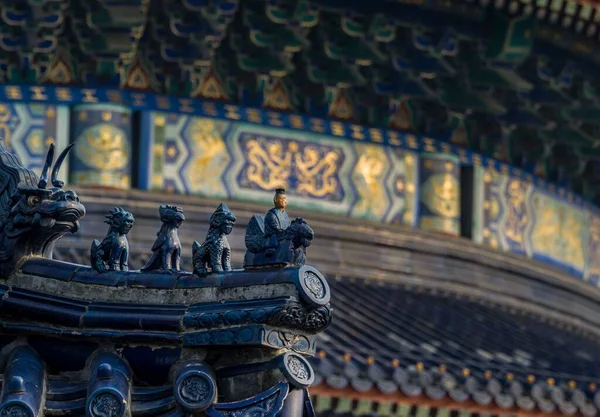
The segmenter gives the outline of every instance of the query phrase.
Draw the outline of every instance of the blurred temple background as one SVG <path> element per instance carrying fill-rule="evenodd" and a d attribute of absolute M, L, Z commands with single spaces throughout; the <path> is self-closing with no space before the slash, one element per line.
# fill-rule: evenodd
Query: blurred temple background
<path fill-rule="evenodd" d="M 252 214 L 265 212 L 272 204 L 274 188 L 287 188 L 290 215 L 307 217 L 317 234 L 307 260 L 329 276 L 335 311 L 333 325 L 321 336 L 313 364 L 318 375 L 311 392 L 319 416 L 388 416 L 419 417 L 572 415 L 595 416 L 600 408 L 600 116 L 600 4 L 592 0 L 6 0 L 0 1 L 0 136 L 28 167 L 40 172 L 48 143 L 77 144 L 61 175 L 78 192 L 89 211 L 78 233 L 60 241 L 55 258 L 88 264 L 90 240 L 105 236 L 104 214 L 116 205 L 132 211 L 138 221 L 129 236 L 134 269 L 147 261 L 158 221 L 158 204 L 168 202 L 183 206 L 187 220 L 180 232 L 184 246 L 184 267 L 190 271 L 191 243 L 204 237 L 210 215 L 220 201 L 226 201 L 239 218 L 230 239 L 235 267 L 242 267 L 245 225 Z"/>

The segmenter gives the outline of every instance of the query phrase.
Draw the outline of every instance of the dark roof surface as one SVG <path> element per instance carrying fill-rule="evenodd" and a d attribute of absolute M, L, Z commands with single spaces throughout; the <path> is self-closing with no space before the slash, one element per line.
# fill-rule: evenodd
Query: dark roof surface
<path fill-rule="evenodd" d="M 447 397 L 455 401 L 473 400 L 478 404 L 520 409 L 571 414 L 579 411 L 586 415 L 595 415 L 600 404 L 600 396 L 595 390 L 600 374 L 600 363 L 597 358 L 600 342 L 596 338 L 514 309 L 461 299 L 454 295 L 442 295 L 409 290 L 399 285 L 364 280 L 330 279 L 335 319 L 330 328 L 319 338 L 319 353 L 314 364 L 320 378 L 316 381 L 338 389 L 351 387 L 364 392 L 373 388 L 394 396 L 398 391 L 407 396 L 425 395 L 435 400 Z"/>

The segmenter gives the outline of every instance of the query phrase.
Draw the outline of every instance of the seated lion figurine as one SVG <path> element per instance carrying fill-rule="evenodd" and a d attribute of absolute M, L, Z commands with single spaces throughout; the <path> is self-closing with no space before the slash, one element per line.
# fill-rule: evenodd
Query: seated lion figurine
<path fill-rule="evenodd" d="M 267 256 L 266 252 L 269 245 L 269 237 L 265 235 L 264 217 L 258 215 L 254 215 L 249 222 L 246 231 L 245 240 L 247 251 L 244 260 L 244 268 L 272 266 L 304 265 L 306 261 L 306 248 L 311 244 L 314 237 L 314 230 L 301 218 L 296 218 L 289 227 L 277 235 L 278 245 L 273 255 Z"/>
<path fill-rule="evenodd" d="M 202 276 L 212 273 L 217 273 L 231 270 L 231 250 L 228 242 L 227 237 L 232 231 L 236 218 L 225 203 L 221 203 L 210 218 L 210 226 L 205 240 L 202 245 L 195 240 L 192 247 L 192 260 L 195 274 Z"/>

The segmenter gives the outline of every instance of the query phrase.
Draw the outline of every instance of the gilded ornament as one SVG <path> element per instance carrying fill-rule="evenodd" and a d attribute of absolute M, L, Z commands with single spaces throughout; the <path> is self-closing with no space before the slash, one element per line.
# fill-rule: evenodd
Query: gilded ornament
<path fill-rule="evenodd" d="M 219 123 L 207 118 L 193 118 L 189 128 L 186 133 L 189 143 L 193 155 L 186 171 L 186 176 L 193 192 L 211 193 L 214 195 L 215 191 L 223 188 L 220 175 L 231 159 L 227 150 L 224 139 L 221 133 L 223 128 Z"/>
<path fill-rule="evenodd" d="M 0 104 L 0 137 L 3 141 L 6 147 L 10 147 L 12 136 L 12 130 L 9 124 L 12 117 L 12 113 L 10 109 L 7 105 Z"/>
<path fill-rule="evenodd" d="M 384 215 L 388 207 L 389 202 L 384 183 L 384 179 L 386 174 L 389 169 L 389 162 L 386 154 L 384 148 L 376 145 L 366 144 L 355 144 L 356 148 L 356 153 L 360 156 L 356 164 L 352 177 L 357 191 L 360 197 L 353 210 L 353 215 L 358 217 L 367 216 L 371 216 L 378 218 Z"/>
<path fill-rule="evenodd" d="M 405 187 L 404 183 L 402 179 L 398 179 L 396 182 L 396 190 L 399 192 L 403 192 L 405 188 Z"/>
<path fill-rule="evenodd" d="M 302 117 L 295 115 L 291 115 L 289 118 L 291 126 L 294 128 L 298 129 L 302 129 L 304 127 L 304 123 Z"/>
<path fill-rule="evenodd" d="M 160 115 L 159 115 L 155 117 L 154 122 L 155 126 L 161 127 L 165 126 L 166 121 L 164 116 Z"/>
<path fill-rule="evenodd" d="M 590 260 L 589 258 L 588 276 L 600 276 L 600 218 L 596 215 L 592 214 L 590 221 L 590 247 L 589 252 Z"/>
<path fill-rule="evenodd" d="M 23 99 L 23 95 L 21 90 L 20 87 L 12 86 L 8 86 L 4 87 L 5 91 L 5 95 L 9 98 L 13 100 L 21 100 Z"/>
<path fill-rule="evenodd" d="M 506 237 L 517 245 L 521 250 L 525 250 L 525 231 L 529 222 L 529 216 L 525 200 L 529 186 L 529 184 L 518 179 L 510 179 L 507 185 L 507 216 L 504 228 Z M 489 176 L 491 182 L 491 174 L 486 172 Z"/>
<path fill-rule="evenodd" d="M 142 66 L 138 59 L 134 65 L 129 74 L 126 78 L 125 81 L 126 86 L 130 88 L 144 90 L 150 88 L 150 84 L 145 70 Z"/>
<path fill-rule="evenodd" d="M 202 97 L 211 99 L 216 100 L 226 100 L 227 96 L 218 75 L 214 69 L 214 66 L 210 65 L 209 70 L 203 74 L 199 84 L 197 90 L 192 93 L 192 96 L 198 97 Z"/>
<path fill-rule="evenodd" d="M 60 56 L 61 54 L 59 53 L 59 57 L 57 58 L 48 72 L 47 79 L 49 81 L 53 84 L 70 84 L 73 80 L 72 72 L 67 63 Z"/>
<path fill-rule="evenodd" d="M 77 140 L 76 156 L 81 162 L 90 167 L 100 170 L 116 171 L 125 168 L 129 162 L 129 145 L 126 132 L 120 128 L 116 126 L 108 124 L 98 124 L 83 131 Z"/>
<path fill-rule="evenodd" d="M 26 140 L 28 143 L 30 149 L 37 154 L 39 154 L 43 153 L 44 146 L 44 142 L 43 142 L 41 137 L 39 134 L 35 133 L 36 134 L 33 134 L 28 138 Z"/>
<path fill-rule="evenodd" d="M 557 261 L 577 268 L 578 270 L 583 271 L 585 267 L 584 244 L 584 217 L 581 210 L 570 206 L 554 197 L 540 193 L 536 193 L 533 198 L 533 208 L 536 218 L 535 226 L 531 234 L 531 240 L 534 252 L 548 256 Z"/>
<path fill-rule="evenodd" d="M 397 146 L 401 146 L 402 142 L 401 142 L 399 134 L 396 132 L 388 131 L 388 141 L 390 145 Z"/>
<path fill-rule="evenodd" d="M 446 173 L 444 174 L 437 174 L 433 175 L 427 180 L 423 186 L 423 191 L 422 200 L 431 212 L 446 218 L 458 218 L 460 211 L 460 203 L 459 199 L 460 193 L 458 180 L 453 174 Z"/>
<path fill-rule="evenodd" d="M 267 82 L 267 86 L 265 87 L 264 94 L 263 107 L 265 108 L 283 111 L 289 111 L 293 110 L 287 89 L 285 87 L 281 78 L 276 77 L 273 81 Z"/>
<path fill-rule="evenodd" d="M 248 182 L 264 190 L 268 190 L 287 187 L 293 175 L 296 185 L 295 190 L 299 193 L 318 198 L 336 194 L 340 185 L 337 177 L 342 160 L 335 149 L 328 149 L 312 143 L 301 143 L 294 141 L 283 141 L 274 138 L 258 137 L 249 137 L 244 144 L 246 158 L 248 166 L 245 171 L 245 177 Z"/>

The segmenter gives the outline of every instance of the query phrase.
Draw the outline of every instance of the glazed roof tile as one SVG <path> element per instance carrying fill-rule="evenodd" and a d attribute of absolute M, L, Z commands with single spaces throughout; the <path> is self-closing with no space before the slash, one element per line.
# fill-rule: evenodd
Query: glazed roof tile
<path fill-rule="evenodd" d="M 471 400 L 480 405 L 510 409 L 516 407 L 525 411 L 539 410 L 547 413 L 556 412 L 569 415 L 579 412 L 587 416 L 595 415 L 600 404 L 600 394 L 596 390 L 600 368 L 596 355 L 600 342 L 597 338 L 515 309 L 449 295 L 427 293 L 397 285 L 364 280 L 330 279 L 335 319 L 327 332 L 319 336 L 319 352 L 313 363 L 318 376 L 316 384 L 324 384 L 335 389 L 351 388 L 362 393 L 374 389 L 388 395 L 425 396 L 433 400 L 449 399 L 459 402 Z"/>

